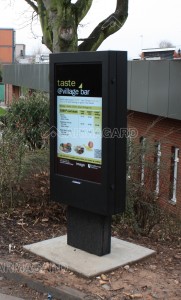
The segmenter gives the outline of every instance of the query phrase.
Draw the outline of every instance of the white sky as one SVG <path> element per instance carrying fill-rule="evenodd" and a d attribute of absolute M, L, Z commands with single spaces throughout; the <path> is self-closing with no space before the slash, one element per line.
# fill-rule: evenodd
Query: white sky
<path fill-rule="evenodd" d="M 160 41 L 165 40 L 169 41 L 178 48 L 181 47 L 181 0 L 129 0 L 129 13 L 128 18 L 124 26 L 116 33 L 103 42 L 99 50 L 124 50 L 128 51 L 128 58 L 137 58 L 141 51 L 141 48 L 154 48 L 158 47 Z M 41 48 L 41 51 L 46 52 L 46 48 L 41 46 L 41 30 L 38 22 L 34 22 L 32 30 L 30 25 L 27 25 L 32 15 L 31 10 L 24 0 L 1 0 L 0 21 L 0 28 L 14 28 L 16 31 L 16 43 L 22 43 L 26 44 L 26 54 L 35 53 Z M 84 38 L 88 36 L 96 25 L 116 9 L 116 0 L 94 0 L 91 10 L 84 20 L 80 23 L 85 26 L 79 28 L 79 36 Z M 72 2 L 76 2 L 76 0 L 72 0 Z"/>

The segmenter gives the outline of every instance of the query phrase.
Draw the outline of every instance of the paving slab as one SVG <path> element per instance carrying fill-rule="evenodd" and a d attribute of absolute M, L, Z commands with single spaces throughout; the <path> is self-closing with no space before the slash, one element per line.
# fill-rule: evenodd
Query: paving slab
<path fill-rule="evenodd" d="M 119 267 L 135 262 L 152 255 L 156 252 L 155 251 L 135 244 L 112 237 L 111 240 L 111 253 L 100 257 L 86 252 L 68 245 L 67 244 L 67 236 L 65 235 L 63 236 L 39 242 L 33 244 L 25 245 L 23 248 L 56 264 L 87 277 L 92 277 L 106 272 L 111 271 Z"/>
<path fill-rule="evenodd" d="M 0 292 L 0 300 L 24 300 L 21 298 L 19 298 L 8 295 L 2 294 Z"/>

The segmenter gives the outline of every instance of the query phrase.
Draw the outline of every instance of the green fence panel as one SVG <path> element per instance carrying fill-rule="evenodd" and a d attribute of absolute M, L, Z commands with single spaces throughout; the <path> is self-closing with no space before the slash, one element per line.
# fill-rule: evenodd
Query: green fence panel
<path fill-rule="evenodd" d="M 4 102 L 5 98 L 5 85 L 1 83 L 0 84 L 0 102 Z"/>

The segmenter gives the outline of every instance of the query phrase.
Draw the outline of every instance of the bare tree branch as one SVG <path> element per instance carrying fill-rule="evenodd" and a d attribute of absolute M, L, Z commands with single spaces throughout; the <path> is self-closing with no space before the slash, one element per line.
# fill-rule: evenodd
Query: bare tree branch
<path fill-rule="evenodd" d="M 93 1 L 94 0 L 78 0 L 73 6 L 75 10 L 77 18 L 77 24 L 79 24 L 84 17 L 85 17 L 92 5 Z"/>
<path fill-rule="evenodd" d="M 38 13 L 38 8 L 33 1 L 29 0 L 25 0 L 34 10 L 35 11 Z"/>
<path fill-rule="evenodd" d="M 43 34 L 42 41 L 42 43 L 46 45 L 48 48 L 48 49 L 52 51 L 53 41 L 53 36 L 51 24 L 49 14 L 50 4 L 51 4 L 49 0 L 37 0 L 38 10 L 39 17 Z"/>
<path fill-rule="evenodd" d="M 117 0 L 117 4 L 115 12 L 112 14 L 107 18 L 98 24 L 98 25 L 84 42 L 80 44 L 78 50 L 81 51 L 95 51 L 107 37 L 108 37 L 119 30 L 124 24 L 127 18 L 128 14 L 128 0 Z"/>

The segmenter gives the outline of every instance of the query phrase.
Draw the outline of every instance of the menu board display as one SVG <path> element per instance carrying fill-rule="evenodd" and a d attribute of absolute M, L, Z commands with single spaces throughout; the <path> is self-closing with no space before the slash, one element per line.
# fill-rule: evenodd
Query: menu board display
<path fill-rule="evenodd" d="M 81 179 L 101 183 L 102 148 L 102 68 L 101 64 L 57 64 L 55 70 L 56 85 L 57 129 L 57 151 L 56 172 L 61 175 L 68 176 L 77 179 Z"/>

